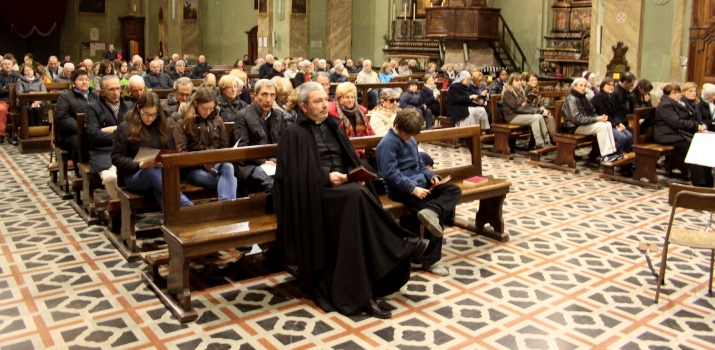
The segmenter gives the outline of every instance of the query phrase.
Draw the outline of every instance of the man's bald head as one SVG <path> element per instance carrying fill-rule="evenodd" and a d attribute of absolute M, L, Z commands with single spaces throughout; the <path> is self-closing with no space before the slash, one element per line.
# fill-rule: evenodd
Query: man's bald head
<path fill-rule="evenodd" d="M 129 92 L 132 100 L 136 101 L 143 96 L 145 87 L 145 83 L 143 78 L 139 75 L 133 75 L 128 81 Z"/>

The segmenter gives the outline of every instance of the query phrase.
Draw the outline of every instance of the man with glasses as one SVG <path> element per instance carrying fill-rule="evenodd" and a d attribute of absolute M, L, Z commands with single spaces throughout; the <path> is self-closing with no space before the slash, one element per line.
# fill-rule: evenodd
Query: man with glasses
<path fill-rule="evenodd" d="M 116 186 L 117 178 L 117 169 L 112 163 L 111 155 L 113 144 L 114 133 L 118 125 L 122 122 L 125 115 L 131 108 L 130 104 L 120 100 L 121 91 L 120 80 L 116 75 L 107 75 L 102 79 L 101 88 L 101 95 L 98 102 L 87 105 L 85 124 L 85 130 L 89 139 L 89 158 L 90 172 L 99 175 L 107 191 L 112 199 L 118 199 L 118 194 Z"/>
<path fill-rule="evenodd" d="M 170 124 L 176 123 L 180 118 L 178 111 L 181 105 L 189 101 L 192 94 L 193 84 L 190 78 L 183 77 L 176 80 L 173 88 L 173 92 L 168 95 L 166 100 L 161 103 L 162 108 Z"/>
<path fill-rule="evenodd" d="M 277 87 L 271 80 L 261 79 L 255 84 L 255 102 L 238 112 L 235 123 L 233 133 L 234 139 L 238 141 L 238 147 L 271 144 L 277 143 L 286 125 L 283 112 L 278 109 L 273 108 L 276 96 Z M 235 164 L 236 174 L 239 181 L 244 181 L 250 178 L 257 180 L 263 185 L 266 194 L 271 195 L 273 188 L 273 178 L 266 173 L 266 169 L 275 171 L 275 159 L 261 159 L 253 161 L 242 162 Z M 272 211 L 272 197 L 270 197 L 266 210 Z"/>

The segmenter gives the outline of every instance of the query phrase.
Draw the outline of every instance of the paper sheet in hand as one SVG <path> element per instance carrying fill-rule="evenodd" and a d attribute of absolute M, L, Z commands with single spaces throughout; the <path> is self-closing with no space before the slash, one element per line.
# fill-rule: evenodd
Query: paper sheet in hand
<path fill-rule="evenodd" d="M 688 164 L 694 164 L 709 167 L 715 167 L 715 156 L 711 153 L 714 148 L 715 150 L 715 133 L 695 133 L 687 154 L 685 161 Z"/>
<path fill-rule="evenodd" d="M 263 169 L 263 171 L 269 176 L 274 176 L 276 171 L 276 166 L 275 166 L 268 164 L 263 164 L 259 166 Z"/>
<path fill-rule="evenodd" d="M 372 180 L 378 176 L 361 166 L 354 169 L 347 174 L 349 182 L 362 182 Z"/>
<path fill-rule="evenodd" d="M 451 175 L 449 175 L 446 177 L 441 179 L 438 183 L 434 184 L 433 183 L 429 189 L 429 191 L 431 191 L 438 186 L 448 182 L 451 180 Z"/>
<path fill-rule="evenodd" d="M 153 159 L 157 162 L 161 161 L 161 154 L 167 154 L 176 153 L 176 150 L 166 150 L 156 149 L 145 147 L 141 147 L 134 158 L 134 162 L 138 162 L 139 163 L 144 161 L 148 161 Z"/>

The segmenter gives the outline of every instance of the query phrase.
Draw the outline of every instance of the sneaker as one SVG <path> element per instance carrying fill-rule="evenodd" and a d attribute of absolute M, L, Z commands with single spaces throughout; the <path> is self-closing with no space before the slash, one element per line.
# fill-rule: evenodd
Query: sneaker
<path fill-rule="evenodd" d="M 438 214 L 434 211 L 430 209 L 422 209 L 417 214 L 419 220 L 426 228 L 430 233 L 436 237 L 443 237 L 443 230 L 439 222 L 439 218 Z"/>
<path fill-rule="evenodd" d="M 612 154 L 610 155 L 609 155 L 602 157 L 602 162 L 604 163 L 608 163 L 613 162 L 619 160 L 623 158 L 623 155 L 621 154 Z"/>
<path fill-rule="evenodd" d="M 444 267 L 439 261 L 431 265 L 429 265 L 423 264 L 422 269 L 423 270 L 432 274 L 440 276 L 448 276 L 449 272 L 447 268 L 445 267 Z"/>

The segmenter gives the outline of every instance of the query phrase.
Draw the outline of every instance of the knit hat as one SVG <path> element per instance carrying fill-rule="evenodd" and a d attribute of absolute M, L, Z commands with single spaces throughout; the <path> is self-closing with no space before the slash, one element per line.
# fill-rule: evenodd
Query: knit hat
<path fill-rule="evenodd" d="M 471 78 L 471 74 L 468 71 L 464 70 L 465 71 L 461 71 L 456 77 L 453 82 L 453 84 L 460 83 L 465 79 L 470 78 Z"/>
<path fill-rule="evenodd" d="M 589 71 L 584 71 L 582 76 L 584 79 L 589 80 L 589 77 L 594 74 Z"/>

